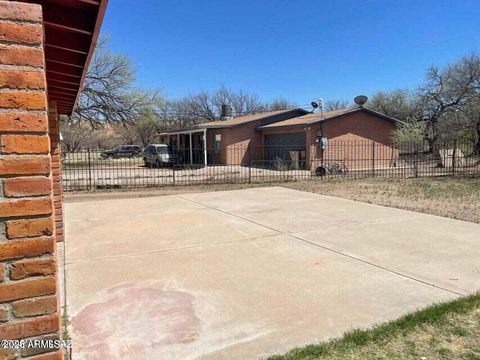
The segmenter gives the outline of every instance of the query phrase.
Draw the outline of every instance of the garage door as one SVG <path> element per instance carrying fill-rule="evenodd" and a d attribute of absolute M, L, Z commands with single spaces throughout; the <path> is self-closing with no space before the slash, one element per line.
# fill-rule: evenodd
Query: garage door
<path fill-rule="evenodd" d="M 306 147 L 306 132 L 299 132 L 297 133 L 291 133 L 277 134 L 265 135 L 266 155 L 266 160 L 274 160 L 280 158 L 286 160 L 290 160 L 290 151 L 305 151 Z"/>

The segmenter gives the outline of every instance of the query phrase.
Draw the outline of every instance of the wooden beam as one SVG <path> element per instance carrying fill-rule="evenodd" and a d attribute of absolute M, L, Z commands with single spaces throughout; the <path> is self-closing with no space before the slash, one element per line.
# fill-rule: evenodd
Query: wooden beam
<path fill-rule="evenodd" d="M 69 64 L 83 67 L 85 62 L 86 56 L 83 54 L 76 53 L 56 48 L 46 47 L 45 50 L 45 60 L 52 60 L 66 64 Z"/>
<path fill-rule="evenodd" d="M 54 75 L 56 76 L 51 76 L 58 79 L 62 78 L 63 80 L 61 81 L 67 82 L 72 81 L 75 83 L 79 83 L 79 80 L 76 80 L 81 78 L 81 76 L 73 75 L 69 73 L 67 73 L 51 70 L 47 69 L 47 76 Z"/>
<path fill-rule="evenodd" d="M 52 22 L 44 21 L 44 26 L 47 27 L 60 30 L 69 31 L 87 35 L 91 35 L 91 32 L 89 31 L 73 27 Z"/>
<path fill-rule="evenodd" d="M 62 87 L 64 88 L 78 90 L 79 88 L 79 84 L 71 83 L 66 82 L 58 81 L 54 79 L 47 77 L 48 86 L 49 85 L 54 85 L 58 87 Z"/>
<path fill-rule="evenodd" d="M 91 36 L 95 27 L 98 8 L 94 7 L 76 8 L 72 6 L 68 6 L 68 2 L 62 3 L 44 1 L 43 3 L 44 25 L 49 28 L 83 34 Z"/>
<path fill-rule="evenodd" d="M 78 77 L 82 77 L 81 76 L 83 72 L 83 67 L 74 67 L 70 65 L 66 64 L 60 63 L 58 61 L 46 59 L 46 67 L 47 73 L 51 71 L 52 72 L 67 74 L 70 76 Z"/>
<path fill-rule="evenodd" d="M 91 0 L 77 0 L 80 2 L 92 5 L 94 5 L 98 6 L 100 4 L 99 1 Z"/>
<path fill-rule="evenodd" d="M 68 92 L 72 92 L 76 95 L 77 91 L 78 93 L 78 88 L 76 89 L 69 88 L 53 85 L 50 82 L 48 85 L 48 89 L 51 90 L 51 89 Z"/>
<path fill-rule="evenodd" d="M 62 98 L 66 100 L 73 100 L 76 98 L 76 94 L 69 94 L 54 90 L 49 90 L 48 92 L 48 96 L 54 96 L 52 97 Z"/>
<path fill-rule="evenodd" d="M 51 62 L 57 64 L 66 66 L 71 67 L 80 68 L 78 69 L 83 69 L 83 66 L 78 64 L 74 64 L 66 62 L 64 62 L 52 59 L 53 58 L 45 58 L 46 62 Z"/>
<path fill-rule="evenodd" d="M 80 87 L 80 82 L 78 81 L 71 81 L 75 79 L 73 79 L 67 78 L 69 77 L 64 77 L 60 75 L 49 73 L 47 71 L 47 81 L 48 83 L 53 82 L 51 83 L 55 82 L 55 84 L 64 86 L 67 85 L 71 85 L 71 86 L 76 88 Z M 68 80 L 63 80 L 63 79 L 67 79 Z"/>
<path fill-rule="evenodd" d="M 45 46 L 50 47 L 62 49 L 69 51 L 83 54 L 87 54 L 89 49 L 90 41 L 90 36 L 83 34 L 79 34 L 71 32 L 61 31 L 46 27 L 45 30 Z"/>

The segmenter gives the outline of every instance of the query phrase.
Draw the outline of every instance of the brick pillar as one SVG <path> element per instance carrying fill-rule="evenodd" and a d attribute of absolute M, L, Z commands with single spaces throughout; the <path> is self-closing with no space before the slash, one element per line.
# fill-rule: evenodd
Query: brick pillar
<path fill-rule="evenodd" d="M 48 105 L 48 114 L 49 132 L 51 151 L 52 170 L 53 190 L 54 217 L 55 225 L 55 235 L 57 242 L 64 240 L 63 225 L 63 194 L 61 176 L 61 145 L 60 141 L 59 118 L 57 112 L 56 102 L 50 101 Z"/>
<path fill-rule="evenodd" d="M 48 124 L 43 42 L 42 10 L 39 5 L 6 1 L 0 1 L 0 214 L 0 339 L 34 339 L 41 338 L 54 339 L 59 337 L 60 329 L 56 267 L 56 252 L 53 195 L 52 160 L 50 154 L 50 139 L 48 135 Z M 51 355 L 41 358 L 62 359 L 62 351 L 31 349 L 0 349 L 0 358 L 22 358 L 46 351 Z"/>

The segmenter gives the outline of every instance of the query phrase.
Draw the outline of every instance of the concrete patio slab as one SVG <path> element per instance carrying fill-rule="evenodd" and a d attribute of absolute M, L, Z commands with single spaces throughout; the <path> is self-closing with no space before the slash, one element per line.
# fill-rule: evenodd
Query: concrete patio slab
<path fill-rule="evenodd" d="M 416 218 L 399 217 L 387 222 L 371 223 L 337 229 L 330 228 L 295 234 L 297 237 L 356 258 L 366 261 L 438 286 L 462 293 L 474 292 L 479 289 L 480 269 L 480 230 L 477 224 L 453 220 L 445 221 L 445 218 L 427 215 Z"/>
<path fill-rule="evenodd" d="M 75 240 L 69 243 L 69 257 L 72 262 L 91 259 L 98 259 L 156 251 L 167 250 L 232 241 L 275 234 L 276 232 L 259 225 L 245 226 L 244 222 L 236 218 L 177 197 L 152 197 L 130 202 L 123 200 L 113 200 L 94 202 L 84 202 L 73 205 L 68 214 L 69 232 L 74 234 Z"/>
<path fill-rule="evenodd" d="M 70 330 L 74 341 L 73 359 L 257 359 L 301 345 L 340 335 L 351 328 L 364 327 L 388 320 L 435 302 L 446 300 L 480 289 L 480 276 L 475 258 L 479 257 L 479 225 L 280 188 L 259 188 L 245 190 L 135 199 L 66 203 L 66 252 L 67 304 L 72 321 Z"/>

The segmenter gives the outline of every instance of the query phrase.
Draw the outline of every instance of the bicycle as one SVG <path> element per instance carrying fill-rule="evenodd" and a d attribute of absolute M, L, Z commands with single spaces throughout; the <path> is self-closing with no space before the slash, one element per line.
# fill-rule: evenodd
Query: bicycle
<path fill-rule="evenodd" d="M 345 175 L 348 173 L 348 169 L 343 161 L 341 164 L 337 163 L 326 163 L 322 164 L 315 169 L 315 174 L 316 176 L 335 175 Z"/>

